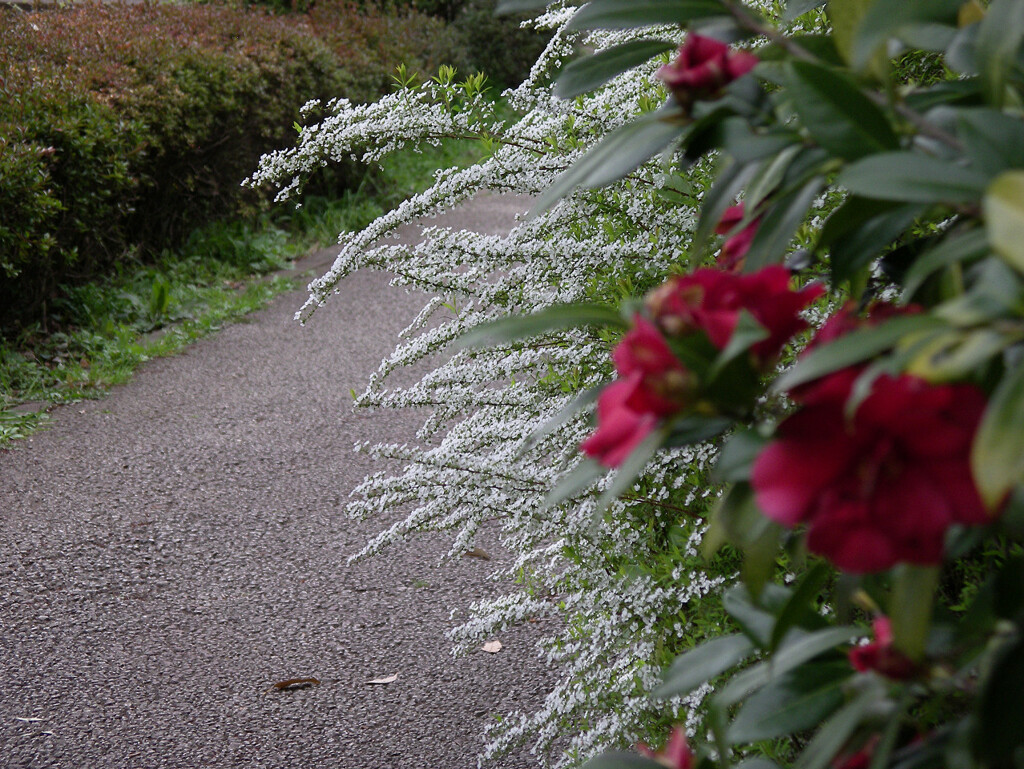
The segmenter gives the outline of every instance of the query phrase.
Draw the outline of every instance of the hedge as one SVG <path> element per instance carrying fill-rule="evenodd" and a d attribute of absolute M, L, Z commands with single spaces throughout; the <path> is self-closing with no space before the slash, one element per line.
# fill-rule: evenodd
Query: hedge
<path fill-rule="evenodd" d="M 337 1 L 320 3 L 309 14 L 281 16 L 263 10 L 204 5 L 108 4 L 82 3 L 66 9 L 25 13 L 12 9 L 0 11 L 0 324 L 29 322 L 64 283 L 81 281 L 115 268 L 118 261 L 178 243 L 189 231 L 213 218 L 251 209 L 259 199 L 238 187 L 264 152 L 292 143 L 300 106 L 310 99 L 345 96 L 355 101 L 370 101 L 388 89 L 395 67 L 402 62 L 421 72 L 434 72 L 441 63 L 461 62 L 453 34 L 438 20 L 409 9 L 395 16 Z M 341 186 L 345 175 L 321 183 Z"/>

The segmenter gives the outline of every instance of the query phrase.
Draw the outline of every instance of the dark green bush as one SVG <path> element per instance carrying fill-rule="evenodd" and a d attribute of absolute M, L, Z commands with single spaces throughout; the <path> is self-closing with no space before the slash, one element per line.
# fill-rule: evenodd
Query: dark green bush
<path fill-rule="evenodd" d="M 531 29 L 524 29 L 519 26 L 523 16 L 497 16 L 493 13 L 498 0 L 465 0 L 453 22 L 453 26 L 467 54 L 469 69 L 484 72 L 496 87 L 503 88 L 517 86 L 528 76 L 531 68 L 546 44 L 547 36 Z"/>
<path fill-rule="evenodd" d="M 31 13 L 0 10 L 0 324 L 35 313 L 62 283 L 74 283 L 105 271 L 130 251 L 141 257 L 180 242 L 190 231 L 214 218 L 257 209 L 257 194 L 239 187 L 264 152 L 294 143 L 294 122 L 307 99 L 345 96 L 356 101 L 372 100 L 389 88 L 395 67 L 404 62 L 426 74 L 456 57 L 454 38 L 441 21 L 410 10 L 391 16 L 343 2 L 327 2 L 305 15 L 275 15 L 265 10 L 206 5 L 107 4 L 82 3 L 66 9 Z M 336 193 L 346 186 L 348 168 L 319 179 L 318 191 Z"/>

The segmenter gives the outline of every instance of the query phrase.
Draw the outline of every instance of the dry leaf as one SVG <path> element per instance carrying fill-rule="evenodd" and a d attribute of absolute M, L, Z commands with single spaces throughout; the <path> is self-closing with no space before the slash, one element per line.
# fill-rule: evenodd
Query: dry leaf
<path fill-rule="evenodd" d="M 478 558 L 482 560 L 491 560 L 491 556 L 481 548 L 477 547 L 464 553 L 462 557 L 471 557 Z"/>
<path fill-rule="evenodd" d="M 489 653 L 496 653 L 500 652 L 503 647 L 502 643 L 498 640 L 494 640 L 486 643 L 482 645 L 482 650 Z"/>
<path fill-rule="evenodd" d="M 397 680 L 398 676 L 397 674 L 393 674 L 388 676 L 374 679 L 366 682 L 369 684 L 379 684 L 377 685 L 389 684 Z"/>
<path fill-rule="evenodd" d="M 268 687 L 265 691 L 269 692 L 270 690 L 289 691 L 306 688 L 310 686 L 318 685 L 322 682 L 315 678 L 296 678 L 277 682 Z"/>

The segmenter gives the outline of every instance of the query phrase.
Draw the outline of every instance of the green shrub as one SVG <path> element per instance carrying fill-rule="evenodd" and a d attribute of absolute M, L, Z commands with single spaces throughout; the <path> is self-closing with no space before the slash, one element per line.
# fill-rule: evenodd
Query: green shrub
<path fill-rule="evenodd" d="M 470 70 L 484 72 L 493 83 L 501 88 L 518 86 L 529 74 L 546 43 L 548 37 L 532 29 L 520 28 L 520 16 L 495 16 L 496 0 L 466 0 L 455 18 L 453 25 L 467 54 Z"/>
<path fill-rule="evenodd" d="M 0 237 L 0 326 L 31 319 L 62 283 L 76 283 L 104 272 L 131 250 L 143 256 L 180 242 L 191 230 L 215 218 L 254 211 L 261 202 L 257 193 L 239 187 L 263 153 L 291 143 L 300 107 L 309 99 L 343 96 L 355 101 L 371 101 L 390 88 L 392 74 L 400 62 L 426 74 L 457 57 L 454 36 L 441 21 L 408 9 L 395 16 L 337 1 L 322 4 L 306 15 L 274 15 L 266 10 L 207 5 L 108 4 L 84 3 L 63 10 L 32 13 L 0 11 Z M 341 166 L 315 180 L 311 188 L 322 194 L 337 194 L 350 185 L 355 165 Z"/>

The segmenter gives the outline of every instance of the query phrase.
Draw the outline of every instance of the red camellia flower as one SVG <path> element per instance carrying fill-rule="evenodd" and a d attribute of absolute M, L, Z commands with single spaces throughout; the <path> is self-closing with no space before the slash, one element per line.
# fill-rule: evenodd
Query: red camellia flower
<path fill-rule="evenodd" d="M 744 228 L 730 237 L 724 242 L 717 260 L 718 266 L 727 270 L 736 270 L 742 267 L 744 258 L 755 236 L 760 220 L 755 218 Z M 726 210 L 715 229 L 716 234 L 727 235 L 735 229 L 742 221 L 745 215 L 744 204 L 740 203 Z"/>
<path fill-rule="evenodd" d="M 768 332 L 769 336 L 753 346 L 751 351 L 757 366 L 763 368 L 771 363 L 789 339 L 808 327 L 798 313 L 825 292 L 822 286 L 814 284 L 799 291 L 791 290 L 789 272 L 781 265 L 772 265 L 752 274 L 742 275 L 709 268 L 701 268 L 690 274 L 673 278 L 648 296 L 648 306 L 657 324 L 669 334 L 677 335 L 693 331 L 704 331 L 715 348 L 724 349 L 730 341 L 742 310 L 749 312 Z"/>
<path fill-rule="evenodd" d="M 668 769 L 692 769 L 694 756 L 688 746 L 686 733 L 683 727 L 677 726 L 673 731 L 663 751 L 655 752 L 642 743 L 637 745 L 638 750 L 644 755 Z"/>
<path fill-rule="evenodd" d="M 612 357 L 619 375 L 624 378 L 638 377 L 639 384 L 631 393 L 628 404 L 634 411 L 651 413 L 664 417 L 682 409 L 695 388 L 692 377 L 672 352 L 655 326 L 638 315 L 634 319 L 634 325 L 612 352 Z"/>
<path fill-rule="evenodd" d="M 658 424 L 656 415 L 635 410 L 628 405 L 642 385 L 642 375 L 638 373 L 628 378 L 615 381 L 605 388 L 599 397 L 597 407 L 598 429 L 579 446 L 583 452 L 608 467 L 618 467 Z"/>
<path fill-rule="evenodd" d="M 893 647 L 893 637 L 890 620 L 886 617 L 878 617 L 873 621 L 874 641 L 865 645 L 852 647 L 848 654 L 851 665 L 859 672 L 875 671 L 888 678 L 895 680 L 909 680 L 917 675 L 919 668 L 915 662 Z"/>
<path fill-rule="evenodd" d="M 758 62 L 757 57 L 749 53 L 731 50 L 728 45 L 713 39 L 690 33 L 680 49 L 676 61 L 660 68 L 655 75 L 664 82 L 681 106 L 687 108 L 696 100 L 716 97 L 726 85 L 750 71 Z"/>
<path fill-rule="evenodd" d="M 846 369 L 819 380 L 809 404 L 779 425 L 777 436 L 755 460 L 751 481 L 759 507 L 772 519 L 789 527 L 807 523 L 809 549 L 826 557 L 843 570 L 858 573 L 879 572 L 901 562 L 929 565 L 942 562 L 944 534 L 952 524 L 981 524 L 989 520 L 971 476 L 968 457 L 973 438 L 985 408 L 985 394 L 973 385 L 932 385 L 916 376 L 880 376 L 850 419 L 844 409 L 853 380 Z"/>

